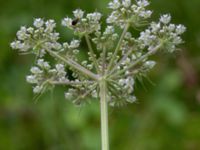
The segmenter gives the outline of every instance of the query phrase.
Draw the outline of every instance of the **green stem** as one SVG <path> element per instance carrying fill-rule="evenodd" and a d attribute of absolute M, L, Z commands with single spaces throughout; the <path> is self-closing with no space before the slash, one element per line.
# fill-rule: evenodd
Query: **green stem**
<path fill-rule="evenodd" d="M 98 62 L 97 61 L 96 57 L 94 53 L 94 51 L 92 47 L 92 45 L 89 39 L 89 36 L 87 35 L 85 35 L 85 37 L 89 50 L 93 61 L 97 72 L 99 72 Z"/>
<path fill-rule="evenodd" d="M 107 66 L 106 61 L 106 49 L 107 48 L 103 47 L 103 52 L 102 56 L 103 54 L 102 58 L 103 56 L 102 61 L 102 68 L 103 66 L 102 70 L 102 74 L 105 74 L 106 64 Z"/>
<path fill-rule="evenodd" d="M 102 150 L 109 150 L 109 142 L 108 127 L 108 110 L 107 95 L 107 91 L 106 93 L 107 89 L 106 82 L 107 81 L 104 80 L 100 81 L 100 102 L 101 118 L 101 140 Z"/>
<path fill-rule="evenodd" d="M 125 35 L 129 27 L 129 23 L 128 22 L 124 29 L 122 33 L 116 48 L 110 62 L 108 66 L 108 67 L 107 71 L 111 71 L 110 70 L 113 65 L 114 61 L 115 60 L 118 53 L 120 49 L 122 43 Z"/>
<path fill-rule="evenodd" d="M 63 81 L 65 82 L 61 81 L 51 81 L 50 79 L 49 83 L 55 85 L 68 85 L 72 86 L 81 85 L 88 84 L 92 84 L 95 82 L 93 81 L 85 81 L 81 82 L 71 81 Z"/>
<path fill-rule="evenodd" d="M 94 80 L 99 80 L 99 79 L 98 75 L 95 74 L 90 71 L 79 64 L 73 60 L 72 59 L 63 57 L 55 52 L 50 50 L 45 50 L 51 54 L 49 55 L 51 55 L 62 61 L 71 67 L 77 70 L 85 75 L 86 75 Z"/>

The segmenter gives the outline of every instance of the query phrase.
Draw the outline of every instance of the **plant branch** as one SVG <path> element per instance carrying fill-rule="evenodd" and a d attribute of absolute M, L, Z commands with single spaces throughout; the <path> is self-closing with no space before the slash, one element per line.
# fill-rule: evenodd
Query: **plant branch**
<path fill-rule="evenodd" d="M 129 27 L 129 23 L 128 22 L 124 29 L 119 40 L 116 48 L 110 62 L 108 66 L 107 70 L 108 72 L 113 65 L 114 61 L 115 60 L 118 53 L 120 49 L 122 43 L 125 35 Z"/>
<path fill-rule="evenodd" d="M 106 49 L 107 48 L 103 47 L 103 51 L 102 56 L 103 54 L 102 58 L 103 56 L 102 61 L 103 64 L 102 69 L 102 74 L 106 73 L 105 72 L 106 66 Z"/>
<path fill-rule="evenodd" d="M 95 82 L 91 81 L 85 81 L 81 82 L 73 81 L 49 81 L 50 84 L 57 85 L 69 85 L 73 86 L 78 85 L 88 84 L 92 84 Z"/>
<path fill-rule="evenodd" d="M 96 57 L 94 53 L 94 50 L 93 49 L 89 38 L 88 35 L 85 35 L 85 37 L 89 50 L 93 61 L 97 72 L 99 72 L 98 62 L 97 61 Z"/>
<path fill-rule="evenodd" d="M 84 67 L 79 64 L 73 60 L 69 58 L 66 58 L 61 56 L 55 52 L 47 49 L 46 51 L 51 55 L 57 58 L 58 59 L 59 59 L 64 62 L 71 67 L 82 73 L 87 76 L 94 80 L 99 80 L 99 76 L 93 73 Z"/>

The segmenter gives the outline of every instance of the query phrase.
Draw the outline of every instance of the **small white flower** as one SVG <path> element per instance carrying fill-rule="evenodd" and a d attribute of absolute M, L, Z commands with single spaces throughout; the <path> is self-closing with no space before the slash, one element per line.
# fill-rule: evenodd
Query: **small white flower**
<path fill-rule="evenodd" d="M 85 12 L 80 9 L 75 9 L 77 10 L 73 11 L 74 16 L 77 18 L 82 18 L 84 14 L 84 13 Z"/>
<path fill-rule="evenodd" d="M 155 22 L 151 23 L 151 28 L 153 33 L 156 33 L 159 29 L 160 31 L 161 26 L 160 23 L 156 23 Z"/>
<path fill-rule="evenodd" d="M 48 20 L 48 22 L 47 20 L 45 24 L 46 26 L 46 30 L 44 31 L 48 32 L 52 32 L 53 30 L 56 26 L 56 24 L 54 20 Z"/>
<path fill-rule="evenodd" d="M 32 72 L 30 73 L 36 74 L 40 74 L 44 72 L 37 67 L 32 67 L 30 71 Z"/>
<path fill-rule="evenodd" d="M 140 33 L 140 35 L 139 40 L 143 42 L 142 43 L 146 46 L 147 46 L 151 45 L 152 41 L 156 39 L 156 36 L 154 35 L 152 35 L 151 31 L 149 29 L 145 30 L 145 31 Z"/>
<path fill-rule="evenodd" d="M 119 85 L 124 86 L 126 82 L 125 83 L 125 79 L 121 79 L 118 81 Z"/>
<path fill-rule="evenodd" d="M 37 61 L 37 65 L 41 67 L 42 67 L 44 63 L 44 59 L 38 59 Z"/>
<path fill-rule="evenodd" d="M 30 36 L 27 34 L 27 30 L 26 27 L 22 26 L 18 32 L 17 33 L 17 38 L 20 40 L 24 40 L 28 37 Z"/>
<path fill-rule="evenodd" d="M 127 10 L 128 9 L 123 7 L 119 10 L 123 13 L 122 14 L 126 13 Z"/>
<path fill-rule="evenodd" d="M 123 88 L 127 89 L 128 94 L 129 93 L 132 93 L 133 91 L 133 87 L 135 82 L 133 78 L 132 77 L 128 77 L 125 81 L 125 87 Z"/>
<path fill-rule="evenodd" d="M 62 47 L 63 46 L 59 43 L 57 42 L 53 44 L 52 47 L 54 50 L 60 50 Z"/>
<path fill-rule="evenodd" d="M 137 100 L 135 96 L 129 96 L 126 100 L 127 102 L 132 103 L 136 102 L 136 100 Z"/>
<path fill-rule="evenodd" d="M 67 49 L 69 48 L 69 46 L 68 42 L 64 42 L 63 45 L 64 48 Z"/>
<path fill-rule="evenodd" d="M 150 69 L 152 69 L 156 64 L 156 62 L 154 61 L 146 61 L 144 65 L 146 67 Z"/>
<path fill-rule="evenodd" d="M 97 12 L 93 12 L 95 13 L 91 13 L 87 14 L 87 18 L 91 21 L 99 21 L 101 18 L 102 14 Z"/>
<path fill-rule="evenodd" d="M 62 25 L 68 27 L 70 27 L 72 24 L 72 19 L 67 17 L 68 18 L 64 18 L 62 21 Z"/>
<path fill-rule="evenodd" d="M 170 24 L 168 27 L 168 29 L 171 33 L 172 32 L 175 30 L 176 26 L 174 24 Z"/>
<path fill-rule="evenodd" d="M 46 53 L 47 52 L 43 49 L 42 49 L 38 51 L 40 51 L 39 57 L 41 58 L 42 57 L 44 57 L 44 56 Z"/>
<path fill-rule="evenodd" d="M 152 13 L 152 11 L 148 10 L 146 11 L 142 11 L 139 13 L 139 17 L 140 16 L 146 19 L 151 17 Z"/>
<path fill-rule="evenodd" d="M 29 83 L 34 84 L 38 83 L 38 82 L 35 75 L 30 75 L 26 76 L 26 81 Z"/>
<path fill-rule="evenodd" d="M 80 63 L 84 66 L 86 66 L 88 64 L 87 60 L 85 60 Z"/>
<path fill-rule="evenodd" d="M 117 19 L 117 15 L 116 17 L 114 14 L 113 12 L 107 19 L 106 21 L 108 24 L 115 23 Z"/>
<path fill-rule="evenodd" d="M 93 64 L 88 64 L 86 67 L 91 70 L 93 68 Z"/>
<path fill-rule="evenodd" d="M 71 49 L 75 49 L 79 47 L 80 43 L 80 41 L 78 40 L 72 40 L 70 43 L 69 48 Z"/>
<path fill-rule="evenodd" d="M 146 0 L 140 0 L 136 1 L 138 6 L 143 7 L 145 7 L 149 5 L 149 2 Z"/>
<path fill-rule="evenodd" d="M 182 25 L 178 25 L 176 28 L 176 32 L 178 35 L 182 34 L 186 31 L 186 27 Z"/>
<path fill-rule="evenodd" d="M 172 37 L 173 39 L 173 43 L 176 45 L 181 44 L 183 42 L 181 38 L 178 36 L 175 35 L 175 33 Z"/>
<path fill-rule="evenodd" d="M 104 33 L 106 35 L 113 34 L 114 32 L 114 27 L 112 26 L 107 26 Z"/>
<path fill-rule="evenodd" d="M 23 46 L 20 45 L 23 44 L 19 41 L 15 41 L 10 44 L 10 45 L 12 49 L 19 49 Z"/>
<path fill-rule="evenodd" d="M 63 71 L 64 69 L 64 65 L 62 64 L 56 64 L 56 67 L 57 71 Z"/>
<path fill-rule="evenodd" d="M 56 68 L 58 77 L 59 77 L 59 81 L 64 81 L 67 79 L 65 77 L 67 73 L 66 74 L 65 68 L 63 64 L 56 64 Z"/>
<path fill-rule="evenodd" d="M 36 94 L 41 93 L 43 89 L 43 87 L 41 86 L 36 86 L 35 88 L 34 86 L 33 92 Z"/>
<path fill-rule="evenodd" d="M 72 51 L 74 55 L 77 55 L 80 51 L 76 49 L 75 49 Z"/>
<path fill-rule="evenodd" d="M 73 94 L 70 92 L 66 92 L 65 94 L 65 98 L 68 99 L 72 99 L 73 98 Z"/>
<path fill-rule="evenodd" d="M 29 50 L 30 49 L 30 45 L 28 43 L 24 44 L 26 43 L 21 43 L 21 41 L 15 41 L 10 44 L 11 48 L 16 49 L 17 49 L 22 52 L 25 52 Z"/>
<path fill-rule="evenodd" d="M 36 18 L 34 21 L 33 25 L 37 28 L 39 28 L 43 26 L 44 24 L 44 23 L 43 19 L 39 18 Z"/>
<path fill-rule="evenodd" d="M 54 33 L 50 33 L 49 36 L 49 38 L 53 41 L 57 41 L 59 39 L 59 35 L 61 34 L 55 32 Z"/>
<path fill-rule="evenodd" d="M 120 0 L 113 0 L 113 2 L 110 2 L 108 5 L 109 8 L 114 9 L 114 10 L 119 8 L 121 5 L 119 1 Z"/>
<path fill-rule="evenodd" d="M 49 70 L 51 68 L 48 62 L 45 62 L 44 59 L 38 59 L 37 63 L 38 65 L 39 66 L 45 69 Z"/>
<path fill-rule="evenodd" d="M 129 7 L 131 4 L 131 0 L 123 0 L 122 3 L 123 6 L 125 7 Z"/>
<path fill-rule="evenodd" d="M 98 98 L 98 94 L 96 90 L 93 90 L 91 94 L 93 98 Z"/>
<path fill-rule="evenodd" d="M 27 27 L 27 32 L 31 34 L 33 34 L 34 30 L 34 28 L 30 27 L 28 29 Z"/>
<path fill-rule="evenodd" d="M 51 69 L 47 72 L 51 74 L 56 74 L 57 72 L 57 70 L 55 69 Z"/>
<path fill-rule="evenodd" d="M 162 15 L 160 18 L 160 22 L 165 23 L 163 24 L 168 24 L 171 20 L 171 16 L 168 14 L 164 14 L 166 15 Z"/>

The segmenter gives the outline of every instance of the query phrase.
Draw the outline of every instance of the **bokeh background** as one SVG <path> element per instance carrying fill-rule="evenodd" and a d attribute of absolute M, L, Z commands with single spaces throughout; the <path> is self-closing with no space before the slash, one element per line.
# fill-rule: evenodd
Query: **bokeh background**
<path fill-rule="evenodd" d="M 64 88 L 57 88 L 52 92 L 47 93 L 40 97 L 38 102 L 34 103 L 33 99 L 32 88 L 25 80 L 25 75 L 29 74 L 29 69 L 34 60 L 33 56 L 27 56 L 19 55 L 9 47 L 9 43 L 15 38 L 15 34 L 21 25 L 31 25 L 33 18 L 40 17 L 49 19 L 54 18 L 59 25 L 61 19 L 72 12 L 75 8 L 81 8 L 89 12 L 97 10 L 108 14 L 107 6 L 108 0 L 4 0 L 0 0 L 0 150 L 100 150 L 100 121 L 99 106 L 96 100 L 86 107 L 80 108 L 75 107 L 69 102 L 64 99 Z M 154 11 L 153 18 L 156 19 L 163 13 L 171 13 L 174 23 L 182 23 L 187 27 L 187 31 L 184 36 L 185 44 L 182 45 L 181 50 L 170 56 L 162 53 L 154 58 L 160 62 L 149 75 L 150 80 L 155 84 L 151 84 L 148 80 L 144 79 L 142 84 L 137 84 L 135 91 L 138 98 L 138 102 L 122 108 L 109 108 L 110 138 L 110 144 L 111 150 L 200 150 L 200 45 L 200 0 L 151 0 L 151 7 Z M 58 26 L 58 29 L 61 33 L 63 39 L 69 40 L 73 37 L 71 32 L 67 31 L 62 27 Z"/>

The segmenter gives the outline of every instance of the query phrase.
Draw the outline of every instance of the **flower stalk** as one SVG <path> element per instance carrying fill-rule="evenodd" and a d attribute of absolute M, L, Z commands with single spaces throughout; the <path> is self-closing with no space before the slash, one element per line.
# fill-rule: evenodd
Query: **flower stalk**
<path fill-rule="evenodd" d="M 101 80 L 99 84 L 100 88 L 100 102 L 101 118 L 101 144 L 102 150 L 109 150 L 109 139 L 108 122 L 108 102 L 107 97 L 108 99 L 107 91 L 107 87 L 106 82 L 105 80 Z"/>

